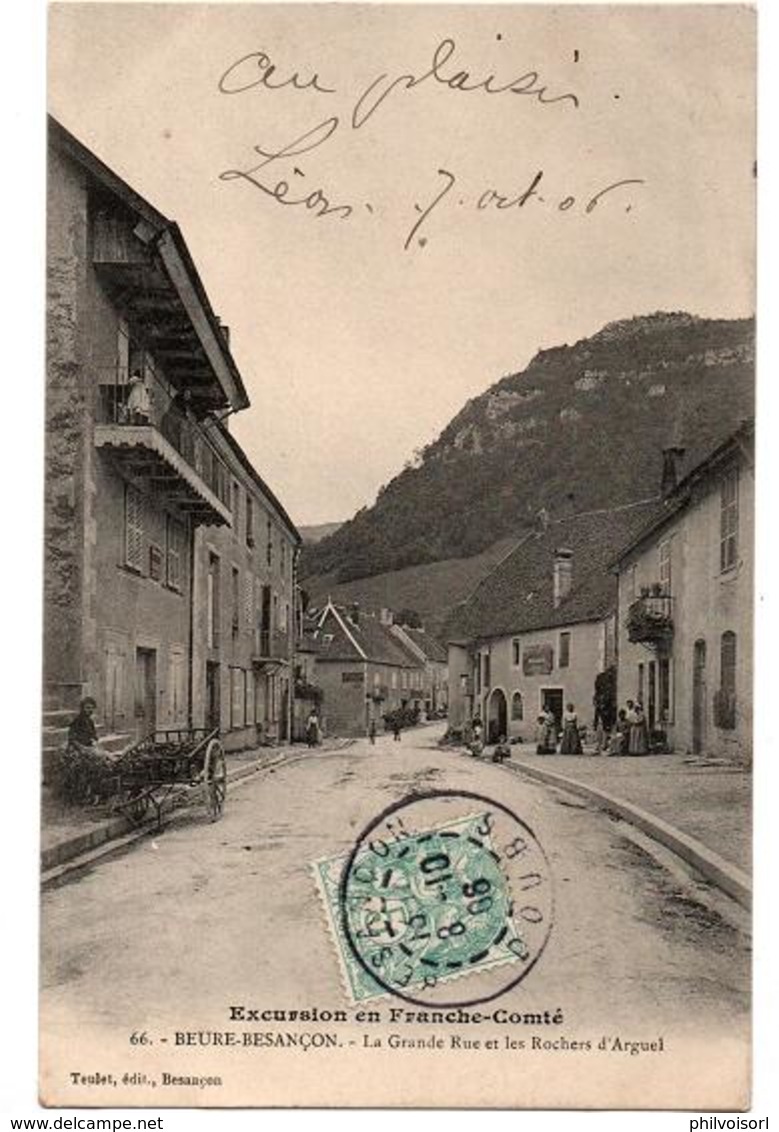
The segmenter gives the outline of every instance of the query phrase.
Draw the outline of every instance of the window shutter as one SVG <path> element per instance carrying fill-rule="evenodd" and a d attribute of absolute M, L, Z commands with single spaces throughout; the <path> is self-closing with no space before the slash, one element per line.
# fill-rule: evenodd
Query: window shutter
<path fill-rule="evenodd" d="M 245 582 L 245 593 L 244 597 L 245 605 L 245 620 L 248 628 L 251 629 L 253 625 L 254 593 L 254 578 L 252 574 L 247 571 Z"/>
<path fill-rule="evenodd" d="M 181 525 L 175 520 L 169 516 L 167 520 L 167 545 L 166 582 L 168 586 L 180 590 L 182 583 L 181 560 L 181 554 L 183 542 L 183 534 Z"/>
<path fill-rule="evenodd" d="M 126 565 L 139 572 L 143 571 L 143 532 L 142 499 L 139 491 L 131 485 L 127 484 L 125 491 L 125 557 Z"/>

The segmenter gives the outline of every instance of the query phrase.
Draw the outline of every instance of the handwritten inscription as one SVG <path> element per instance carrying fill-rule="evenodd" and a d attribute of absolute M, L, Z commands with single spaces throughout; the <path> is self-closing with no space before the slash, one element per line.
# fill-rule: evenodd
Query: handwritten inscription
<path fill-rule="evenodd" d="M 373 201 L 341 200 L 338 192 L 315 183 L 297 159 L 318 150 L 320 155 L 339 131 L 360 131 L 392 97 L 412 92 L 424 84 L 439 86 L 458 95 L 521 96 L 530 104 L 544 109 L 580 110 L 580 98 L 571 91 L 554 92 L 536 69 L 498 75 L 492 68 L 486 74 L 458 61 L 455 39 L 445 38 L 435 47 L 428 67 L 393 76 L 385 72 L 373 78 L 358 95 L 345 119 L 334 113 L 289 142 L 277 146 L 255 143 L 250 159 L 238 167 L 223 170 L 218 177 L 223 182 L 239 181 L 251 186 L 266 199 L 283 208 L 293 208 L 318 219 L 346 221 L 378 212 Z M 455 206 L 483 213 L 516 213 L 543 206 L 574 215 L 590 215 L 605 199 L 629 212 L 633 206 L 630 188 L 645 184 L 641 177 L 628 177 L 577 195 L 546 186 L 544 170 L 536 170 L 510 190 L 487 183 L 476 187 L 461 184 L 456 172 L 438 167 L 437 182 L 425 200 L 409 203 L 414 216 L 402 246 L 406 249 L 427 244 L 426 229 L 433 215 Z M 282 67 L 264 49 L 247 53 L 229 65 L 218 80 L 218 91 L 226 96 L 281 92 L 322 96 L 338 94 L 341 76 L 323 77 L 314 68 Z"/>
<path fill-rule="evenodd" d="M 349 219 L 354 209 L 349 204 L 333 205 L 322 189 L 317 188 L 300 197 L 299 192 L 304 191 L 297 182 L 294 188 L 287 179 L 279 179 L 273 187 L 264 180 L 259 179 L 258 174 L 267 172 L 271 166 L 283 160 L 302 155 L 322 145 L 331 137 L 338 125 L 338 118 L 329 118 L 300 137 L 274 151 L 267 151 L 258 145 L 254 147 L 254 152 L 263 159 L 248 169 L 232 169 L 223 171 L 220 175 L 220 180 L 229 181 L 237 179 L 246 181 L 279 204 L 286 206 L 301 206 L 318 217 L 337 216 L 341 219 Z M 304 178 L 305 174 L 296 164 L 291 172 L 293 176 Z M 272 169 L 270 174 L 275 175 L 276 170 Z"/>

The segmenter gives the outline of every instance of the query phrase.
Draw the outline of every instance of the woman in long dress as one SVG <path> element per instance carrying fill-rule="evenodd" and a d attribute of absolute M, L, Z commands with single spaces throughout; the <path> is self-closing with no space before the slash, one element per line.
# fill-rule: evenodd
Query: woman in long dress
<path fill-rule="evenodd" d="M 636 702 L 633 712 L 630 729 L 628 750 L 630 755 L 647 755 L 649 750 L 647 721 L 641 704 Z"/>
<path fill-rule="evenodd" d="M 563 716 L 563 733 L 560 751 L 561 754 L 582 754 L 582 746 L 578 720 L 573 704 L 569 703 Z"/>

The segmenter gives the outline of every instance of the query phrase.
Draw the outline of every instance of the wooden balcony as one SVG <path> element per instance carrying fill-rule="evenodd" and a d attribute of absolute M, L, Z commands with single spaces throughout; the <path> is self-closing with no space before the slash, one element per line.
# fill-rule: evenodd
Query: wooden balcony
<path fill-rule="evenodd" d="M 198 424 L 184 413 L 170 409 L 158 419 L 150 412 L 146 419 L 133 419 L 127 407 L 127 383 L 115 380 L 101 384 L 101 420 L 95 424 L 94 438 L 95 446 L 107 452 L 132 479 L 150 483 L 161 496 L 184 515 L 189 515 L 196 525 L 230 525 L 232 521 L 230 494 L 230 477 L 226 466 Z"/>
<path fill-rule="evenodd" d="M 625 623 L 629 640 L 633 643 L 641 643 L 658 646 L 670 643 L 674 633 L 673 610 L 673 598 L 669 595 L 648 594 L 638 597 L 629 607 Z"/>

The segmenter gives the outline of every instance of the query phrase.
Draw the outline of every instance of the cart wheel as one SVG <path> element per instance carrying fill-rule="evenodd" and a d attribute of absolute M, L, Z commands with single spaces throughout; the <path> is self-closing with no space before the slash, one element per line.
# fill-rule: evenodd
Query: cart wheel
<path fill-rule="evenodd" d="M 224 807 L 227 780 L 225 759 L 222 745 L 216 738 L 209 742 L 206 750 L 203 776 L 205 792 L 205 802 L 212 821 L 216 821 L 221 815 Z"/>
<path fill-rule="evenodd" d="M 132 822 L 141 822 L 147 813 L 149 806 L 149 798 L 147 793 L 140 793 L 129 797 L 124 807 L 125 812 Z"/>

